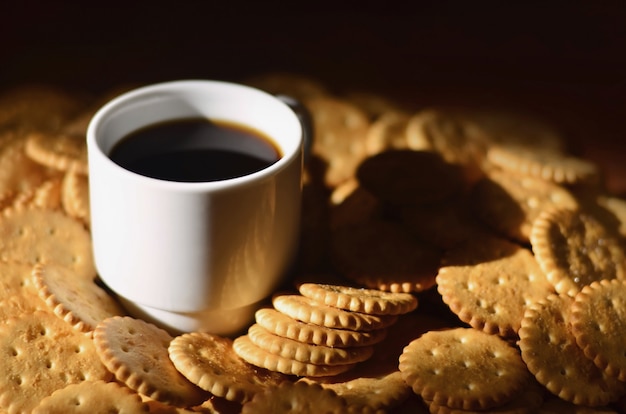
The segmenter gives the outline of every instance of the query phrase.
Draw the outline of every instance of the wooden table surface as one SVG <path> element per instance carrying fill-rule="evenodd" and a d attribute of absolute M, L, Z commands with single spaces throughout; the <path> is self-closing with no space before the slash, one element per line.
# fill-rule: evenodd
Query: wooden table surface
<path fill-rule="evenodd" d="M 513 6 L 509 4 L 441 1 L 434 4 L 421 2 L 398 9 L 389 4 L 350 1 L 308 9 L 286 3 L 281 11 L 273 2 L 246 3 L 234 1 L 219 5 L 215 1 L 128 2 L 117 7 L 113 1 L 88 6 L 23 1 L 0 6 L 0 89 L 23 83 L 50 83 L 67 88 L 97 92 L 120 84 L 153 82 L 186 78 L 205 78 L 239 80 L 256 73 L 281 70 L 309 75 L 339 89 L 366 89 L 417 105 L 478 103 L 525 108 L 556 122 L 590 158 L 601 162 L 609 171 L 611 189 L 626 194 L 625 140 L 626 86 L 626 3 L 554 2 L 532 6 Z"/>

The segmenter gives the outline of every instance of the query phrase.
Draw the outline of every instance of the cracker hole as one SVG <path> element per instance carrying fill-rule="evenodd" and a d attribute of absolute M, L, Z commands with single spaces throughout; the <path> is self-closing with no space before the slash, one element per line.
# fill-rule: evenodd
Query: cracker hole
<path fill-rule="evenodd" d="M 147 374 L 148 373 L 150 372 L 150 367 L 144 367 L 143 366 L 142 371 Z"/>
<path fill-rule="evenodd" d="M 50 228 L 48 228 L 47 233 L 52 236 L 56 234 L 56 228 L 52 227 Z"/>
<path fill-rule="evenodd" d="M 16 348 L 12 347 L 8 350 L 9 355 L 13 357 L 17 357 L 19 354 L 18 350 Z"/>
<path fill-rule="evenodd" d="M 127 353 L 129 352 L 129 350 L 128 346 L 124 345 L 122 345 L 120 349 L 121 349 L 122 352 Z"/>
<path fill-rule="evenodd" d="M 131 327 L 131 329 L 130 327 L 127 331 L 129 335 L 134 335 L 136 334 L 136 330 L 135 329 Z"/>
<path fill-rule="evenodd" d="M 53 365 L 51 360 L 46 360 L 44 365 L 46 369 L 51 369 Z"/>
<path fill-rule="evenodd" d="M 564 368 L 563 367 L 560 371 L 560 375 L 562 376 L 566 376 L 567 374 L 567 370 Z"/>
<path fill-rule="evenodd" d="M 21 376 L 17 376 L 14 381 L 16 385 L 21 386 L 23 383 L 24 382 L 22 377 Z"/>
<path fill-rule="evenodd" d="M 81 405 L 81 401 L 77 398 L 73 398 L 75 399 L 72 399 L 71 404 L 75 406 L 79 406 Z"/>
<path fill-rule="evenodd" d="M 85 381 L 87 379 L 84 373 L 80 372 L 82 373 L 79 373 L 77 379 L 81 382 Z"/>

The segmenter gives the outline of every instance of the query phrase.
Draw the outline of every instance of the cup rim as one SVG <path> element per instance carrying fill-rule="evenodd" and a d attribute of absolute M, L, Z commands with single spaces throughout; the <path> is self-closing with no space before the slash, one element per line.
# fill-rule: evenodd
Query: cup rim
<path fill-rule="evenodd" d="M 270 178 L 289 166 L 297 158 L 303 159 L 303 129 L 297 116 L 287 104 L 269 93 L 253 87 L 228 81 L 201 79 L 184 79 L 155 83 L 139 87 L 126 92 L 112 99 L 99 108 L 89 122 L 86 135 L 88 153 L 89 157 L 96 157 L 117 174 L 125 175 L 127 179 L 137 180 L 149 185 L 182 191 L 195 191 L 229 189 L 235 187 L 243 186 Z M 120 107 L 143 96 L 149 96 L 154 93 L 171 90 L 178 88 L 190 88 L 203 86 L 222 86 L 242 90 L 265 97 L 292 114 L 297 129 L 299 141 L 295 147 L 296 151 L 287 152 L 281 144 L 277 142 L 282 153 L 281 157 L 273 164 L 256 172 L 237 177 L 220 180 L 200 182 L 191 182 L 167 180 L 146 176 L 129 170 L 115 163 L 103 149 L 97 138 L 98 127 Z"/>

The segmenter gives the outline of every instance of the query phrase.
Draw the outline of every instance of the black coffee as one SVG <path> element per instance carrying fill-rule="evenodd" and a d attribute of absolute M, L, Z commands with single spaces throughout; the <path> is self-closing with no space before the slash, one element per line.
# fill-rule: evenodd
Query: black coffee
<path fill-rule="evenodd" d="M 185 182 L 202 182 L 223 180 L 247 175 L 266 168 L 280 159 L 280 152 L 272 140 L 259 132 L 234 123 L 210 120 L 203 118 L 190 118 L 155 124 L 137 130 L 124 137 L 114 146 L 109 155 L 113 161 L 124 168 L 142 175 L 163 180 Z"/>

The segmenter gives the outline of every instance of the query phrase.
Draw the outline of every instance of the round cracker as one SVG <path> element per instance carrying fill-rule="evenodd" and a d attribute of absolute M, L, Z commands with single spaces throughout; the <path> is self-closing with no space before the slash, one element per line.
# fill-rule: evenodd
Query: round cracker
<path fill-rule="evenodd" d="M 31 132 L 26 141 L 25 150 L 26 154 L 33 160 L 40 164 L 53 169 L 63 171 L 68 171 L 72 170 L 82 174 L 88 174 L 87 155 L 87 149 L 85 137 L 81 135 L 77 135 L 62 133 Z"/>
<path fill-rule="evenodd" d="M 592 406 L 601 406 L 614 401 L 626 391 L 626 384 L 605 374 L 588 359 L 577 345 L 576 340 L 569 327 L 571 319 L 569 314 L 573 299 L 565 295 L 551 295 L 545 299 L 531 304 L 525 313 L 519 333 L 519 344 L 522 358 L 535 378 L 551 392 L 562 399 L 579 405 Z"/>
<path fill-rule="evenodd" d="M 419 292 L 427 290 L 435 285 L 435 278 L 441 257 L 440 250 L 430 246 L 412 236 L 407 229 L 395 222 L 379 219 L 373 219 L 349 225 L 342 226 L 334 230 L 331 236 L 331 259 L 338 270 L 347 278 L 367 288 L 385 291 L 406 293 Z"/>
<path fill-rule="evenodd" d="M 147 397 L 176 406 L 191 406 L 199 404 L 207 398 L 205 392 L 185 378 L 175 367 L 169 357 L 168 348 L 172 338 L 167 332 L 145 321 L 128 317 L 115 316 L 106 319 L 98 324 L 93 335 L 93 341 L 103 363 L 115 376 L 117 380 L 124 383 L 130 388 Z"/>
<path fill-rule="evenodd" d="M 84 222 L 89 226 L 90 220 L 90 210 L 89 187 L 87 176 L 80 174 L 73 170 L 65 172 L 62 182 L 61 191 L 61 202 L 64 209 L 67 214 Z"/>
<path fill-rule="evenodd" d="M 527 175 L 561 184 L 595 183 L 599 181 L 599 171 L 597 166 L 590 161 L 557 151 L 549 150 L 542 150 L 538 148 L 530 148 L 518 145 L 508 144 L 510 145 L 501 144 L 489 147 L 487 154 L 487 159 L 490 164 L 507 171 Z"/>
<path fill-rule="evenodd" d="M 622 381 L 626 381 L 626 355 L 624 351 L 623 333 L 626 328 L 626 281 L 610 280 L 601 280 L 584 287 L 576 296 L 571 308 L 572 331 L 578 344 L 588 358 L 593 361 L 595 365 L 610 375 Z"/>
<path fill-rule="evenodd" d="M 304 296 L 292 294 L 277 293 L 272 298 L 272 304 L 278 311 L 292 318 L 307 323 L 311 323 L 330 328 L 345 329 L 357 331 L 369 331 L 386 328 L 391 325 L 397 320 L 397 316 L 393 315 L 373 315 L 356 312 L 352 312 L 329 306 L 316 302 Z"/>
<path fill-rule="evenodd" d="M 0 300 L 3 299 L 18 295 L 24 296 L 33 294 L 37 295 L 38 290 L 35 285 L 32 278 L 32 265 L 15 261 L 0 261 Z"/>
<path fill-rule="evenodd" d="M 461 245 L 446 252 L 437 277 L 437 289 L 443 300 L 460 319 L 475 328 L 490 334 L 497 334 L 507 337 L 514 337 L 517 333 L 527 305 L 545 297 L 554 292 L 551 284 L 535 259 L 531 251 L 502 238 L 491 236 L 476 237 Z"/>
<path fill-rule="evenodd" d="M 259 369 L 248 364 L 236 355 L 232 346 L 232 340 L 208 333 L 193 332 L 176 337 L 171 342 L 168 349 L 170 358 L 177 369 L 190 381 L 215 396 L 242 403 L 250 400 L 257 393 L 270 386 L 275 386 L 286 380 L 284 376 L 278 373 Z"/>
<path fill-rule="evenodd" d="M 123 309 L 107 292 L 97 285 L 94 281 L 76 276 L 72 270 L 55 264 L 48 264 L 44 265 L 36 265 L 31 273 L 39 296 L 55 314 L 79 331 L 88 333 L 93 331 L 100 322 L 109 317 L 126 314 Z"/>
<path fill-rule="evenodd" d="M 447 163 L 441 156 L 433 152 L 395 149 L 397 150 L 388 150 L 369 157 L 359 164 L 356 175 L 360 185 L 378 198 L 393 205 L 416 205 L 441 201 L 458 193 L 462 188 L 464 184 L 460 169 Z"/>
<path fill-rule="evenodd" d="M 98 412 L 125 413 L 146 413 L 150 412 L 149 406 L 142 401 L 139 395 L 129 389 L 115 382 L 93 381 L 85 381 L 79 384 L 71 384 L 43 399 L 31 413 L 36 414 L 90 414 Z"/>
<path fill-rule="evenodd" d="M 233 349 L 238 356 L 250 364 L 273 371 L 279 372 L 289 375 L 317 377 L 337 375 L 353 368 L 355 364 L 339 365 L 317 365 L 278 356 L 267 351 L 259 347 L 252 342 L 247 334 L 236 338 L 233 342 Z"/>
<path fill-rule="evenodd" d="M 302 382 L 285 382 L 276 387 L 269 388 L 262 393 L 257 394 L 253 400 L 243 405 L 241 414 L 273 413 L 293 413 L 310 414 L 323 412 L 329 414 L 341 414 L 345 413 L 347 409 L 345 401 L 336 395 L 333 391 L 327 390 L 316 384 L 309 384 Z"/>
<path fill-rule="evenodd" d="M 554 183 L 532 177 L 515 175 L 497 170 L 489 171 L 489 176 L 481 180 L 472 188 L 471 197 L 471 206 L 478 218 L 488 226 L 504 236 L 512 238 L 522 243 L 528 243 L 533 224 L 542 211 L 552 208 L 578 208 L 579 203 L 569 190 Z"/>
<path fill-rule="evenodd" d="M 366 346 L 378 343 L 386 337 L 386 329 L 381 329 L 370 331 L 355 331 L 344 329 L 335 329 L 299 321 L 272 308 L 261 308 L 255 314 L 255 319 L 258 324 L 273 334 L 308 344 L 339 348 L 345 348 L 359 346 Z"/>
<path fill-rule="evenodd" d="M 34 265 L 40 263 L 55 263 L 70 268 L 80 277 L 92 280 L 97 276 L 93 260 L 91 239 L 89 233 L 80 222 L 58 211 L 29 208 L 6 210 L 0 217 L 0 259 L 5 260 L 12 260 Z"/>
<path fill-rule="evenodd" d="M 533 224 L 530 240 L 538 262 L 555 288 L 557 292 L 575 296 L 582 287 L 603 279 L 626 279 L 626 255 L 616 233 L 607 227 L 592 214 L 581 210 L 559 209 L 550 209 L 541 213 Z"/>
<path fill-rule="evenodd" d="M 335 285 L 319 283 L 303 283 L 298 286 L 299 292 L 317 302 L 349 311 L 381 315 L 397 315 L 410 312 L 417 308 L 418 302 L 416 297 L 408 293 L 399 293 L 387 292 L 375 289 L 356 288 L 349 286 Z"/>
<path fill-rule="evenodd" d="M 486 410 L 508 402 L 528 383 L 528 371 L 517 350 L 499 337 L 468 328 L 457 328 L 443 331 L 430 331 L 408 344 L 399 359 L 399 368 L 405 380 L 415 393 L 419 394 L 426 400 L 450 407 L 468 410 Z"/>
<path fill-rule="evenodd" d="M 259 324 L 252 324 L 248 330 L 248 336 L 251 342 L 263 349 L 271 353 L 284 358 L 317 365 L 343 365 L 352 364 L 364 361 L 370 358 L 373 353 L 373 346 L 368 346 L 341 348 L 336 348 L 319 345 L 312 345 L 276 335 L 268 331 Z"/>
<path fill-rule="evenodd" d="M 108 381 L 112 374 L 103 366 L 90 338 L 74 330 L 66 323 L 51 313 L 44 311 L 35 311 L 11 320 L 0 327 L 0 352 L 3 356 L 3 362 L 0 366 L 0 407 L 7 412 L 30 412 L 38 404 L 40 400 L 67 385 L 92 380 L 101 380 Z"/>
<path fill-rule="evenodd" d="M 366 115 L 357 107 L 338 98 L 324 97 L 307 100 L 305 104 L 311 115 L 313 126 L 314 135 L 312 147 L 312 153 L 320 157 L 327 163 L 324 180 L 328 186 L 334 187 L 353 177 L 358 165 L 366 156 L 365 147 L 365 139 L 370 123 Z"/>

